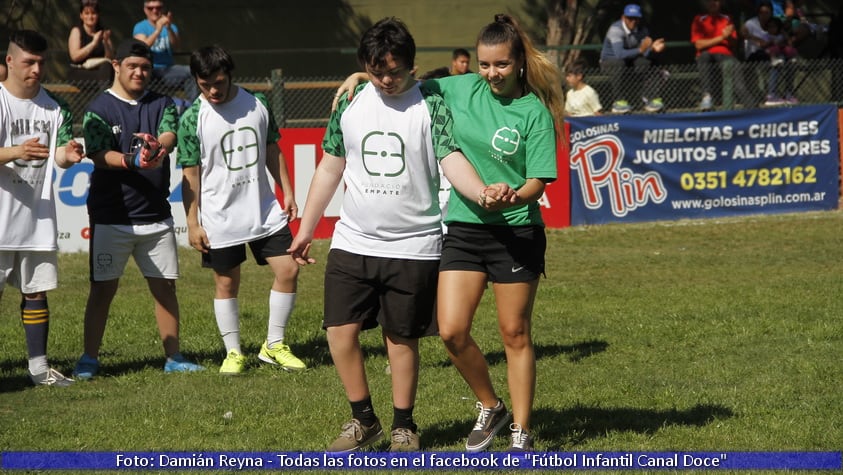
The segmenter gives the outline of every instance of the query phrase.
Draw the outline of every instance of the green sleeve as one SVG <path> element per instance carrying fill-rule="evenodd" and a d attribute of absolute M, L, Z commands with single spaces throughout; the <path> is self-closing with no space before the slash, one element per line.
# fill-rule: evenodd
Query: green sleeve
<path fill-rule="evenodd" d="M 85 147 L 88 154 L 102 151 L 117 150 L 118 146 L 114 142 L 114 138 L 111 128 L 108 123 L 95 113 L 88 111 L 83 115 L 83 134 L 85 141 Z"/>
<path fill-rule="evenodd" d="M 178 114 L 176 106 L 172 103 L 169 103 L 164 109 L 163 116 L 158 128 L 157 135 L 159 136 L 166 132 L 178 133 Z"/>
<path fill-rule="evenodd" d="M 452 133 L 453 123 L 453 119 L 450 110 L 445 104 L 443 98 L 436 94 L 427 94 L 424 98 L 430 114 L 431 120 L 432 137 L 434 153 L 437 159 L 440 160 L 451 153 L 460 149 Z"/>
<path fill-rule="evenodd" d="M 200 101 L 196 100 L 193 105 L 184 112 L 180 120 L 177 134 L 178 138 L 178 146 L 177 163 L 183 167 L 195 166 L 200 164 L 200 143 L 197 134 L 197 126 Z"/>
<path fill-rule="evenodd" d="M 247 90 L 247 91 L 255 96 L 266 108 L 269 114 L 269 121 L 267 133 L 267 142 L 268 144 L 277 142 L 280 138 L 280 134 L 279 129 L 275 120 L 274 115 L 268 100 L 264 94 L 259 92 L 253 93 Z"/>
<path fill-rule="evenodd" d="M 350 104 L 345 93 L 340 99 L 337 107 L 330 117 L 323 140 L 322 147 L 324 152 L 339 157 L 345 157 L 346 153 L 344 146 L 343 135 L 340 121 L 343 114 Z M 355 95 L 359 94 L 366 84 L 362 83 L 355 88 Z"/>
<path fill-rule="evenodd" d="M 48 96 L 57 102 L 60 108 L 62 121 L 58 131 L 56 144 L 59 146 L 64 146 L 73 139 L 73 128 L 72 124 L 73 120 L 71 109 L 67 102 L 45 89 L 44 89 Z"/>

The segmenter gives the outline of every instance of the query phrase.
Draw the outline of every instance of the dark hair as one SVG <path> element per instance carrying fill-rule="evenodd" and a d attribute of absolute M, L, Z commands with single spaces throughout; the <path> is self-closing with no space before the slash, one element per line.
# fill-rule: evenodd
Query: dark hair
<path fill-rule="evenodd" d="M 585 60 L 581 58 L 579 58 L 567 66 L 566 71 L 567 74 L 571 74 L 580 75 L 584 76 L 587 68 L 587 64 Z"/>
<path fill-rule="evenodd" d="M 18 30 L 10 33 L 9 39 L 10 45 L 14 44 L 26 52 L 34 54 L 40 54 L 48 50 L 47 41 L 44 36 L 37 32 L 32 30 Z"/>
<path fill-rule="evenodd" d="M 400 20 L 394 17 L 387 17 L 377 22 L 365 32 L 361 38 L 357 54 L 361 67 L 372 66 L 382 67 L 386 64 L 386 55 L 391 54 L 394 60 L 403 62 L 406 67 L 410 68 L 414 67 L 416 48 L 414 40 L 405 24 Z"/>
<path fill-rule="evenodd" d="M 457 48 L 453 50 L 452 55 L 452 59 L 456 59 L 463 56 L 470 58 L 471 56 L 467 49 L 463 48 Z"/>
<path fill-rule="evenodd" d="M 190 71 L 192 76 L 200 78 L 208 78 L 217 71 L 221 71 L 230 77 L 235 67 L 234 61 L 231 55 L 224 49 L 217 45 L 203 47 L 196 50 L 190 55 Z"/>
<path fill-rule="evenodd" d="M 86 8 L 92 8 L 96 13 L 100 14 L 100 9 L 98 0 L 81 0 L 79 12 L 80 14 L 83 13 Z M 100 18 L 95 26 L 95 32 L 103 29 Z M 84 23 L 80 20 L 78 25 L 84 33 Z"/>

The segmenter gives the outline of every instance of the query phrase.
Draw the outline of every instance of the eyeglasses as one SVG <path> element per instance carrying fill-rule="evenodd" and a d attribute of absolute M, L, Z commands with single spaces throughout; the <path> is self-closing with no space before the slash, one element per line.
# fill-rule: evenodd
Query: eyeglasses
<path fill-rule="evenodd" d="M 156 5 L 154 6 L 147 6 L 144 8 L 151 11 L 155 11 L 157 10 L 159 11 L 163 9 L 163 5 Z"/>

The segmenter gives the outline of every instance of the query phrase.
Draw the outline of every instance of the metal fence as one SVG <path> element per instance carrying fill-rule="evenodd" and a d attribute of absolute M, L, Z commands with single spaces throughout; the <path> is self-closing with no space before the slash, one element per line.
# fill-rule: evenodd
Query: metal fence
<path fill-rule="evenodd" d="M 626 100 L 636 113 L 644 111 L 645 99 L 661 98 L 664 104 L 664 111 L 699 111 L 704 92 L 709 92 L 712 96 L 714 108 L 724 110 L 790 105 L 800 103 L 843 103 L 843 59 L 820 58 L 816 59 L 799 59 L 775 65 L 771 62 L 736 62 L 710 66 L 708 71 L 700 70 L 696 64 L 667 65 L 642 67 L 625 67 L 618 70 L 618 77 L 614 81 L 610 70 L 597 68 L 586 70 L 585 81 L 598 92 L 604 112 L 609 113 L 616 100 Z M 708 73 L 713 80 L 710 92 L 703 90 L 702 75 Z"/>
<path fill-rule="evenodd" d="M 718 85 L 711 91 L 716 109 L 750 108 L 763 107 L 769 93 L 784 97 L 789 93 L 800 103 L 843 103 L 843 59 L 803 59 L 773 67 L 770 63 L 741 63 L 715 71 Z M 616 99 L 625 99 L 632 105 L 635 112 L 643 112 L 642 92 L 649 81 L 657 81 L 665 112 L 698 110 L 703 93 L 700 80 L 700 73 L 694 63 L 642 69 L 626 68 L 622 71 L 618 87 L 613 89 L 610 75 L 598 68 L 586 70 L 585 81 L 597 90 L 606 113 Z M 235 82 L 248 89 L 267 94 L 279 127 L 324 127 L 327 123 L 334 92 L 344 78 L 340 77 L 284 77 L 279 70 L 275 70 L 265 77 L 235 77 Z M 81 123 L 85 108 L 94 96 L 110 86 L 110 82 L 96 81 L 69 81 L 44 85 L 68 102 L 74 115 L 74 130 L 81 134 Z M 163 84 L 152 82 L 150 89 L 172 96 L 184 105 L 184 90 L 167 89 Z M 771 92 L 768 87 L 770 78 L 774 73 L 777 77 L 777 89 Z"/>

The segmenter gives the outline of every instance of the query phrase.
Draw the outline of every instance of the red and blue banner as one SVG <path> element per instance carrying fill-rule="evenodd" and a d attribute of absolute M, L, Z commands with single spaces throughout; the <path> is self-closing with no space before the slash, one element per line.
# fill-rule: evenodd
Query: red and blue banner
<path fill-rule="evenodd" d="M 837 131 L 837 109 L 832 105 L 813 105 L 797 107 L 660 115 L 599 116 L 570 118 L 571 225 L 617 222 L 629 222 L 836 209 L 839 197 L 839 159 Z"/>

